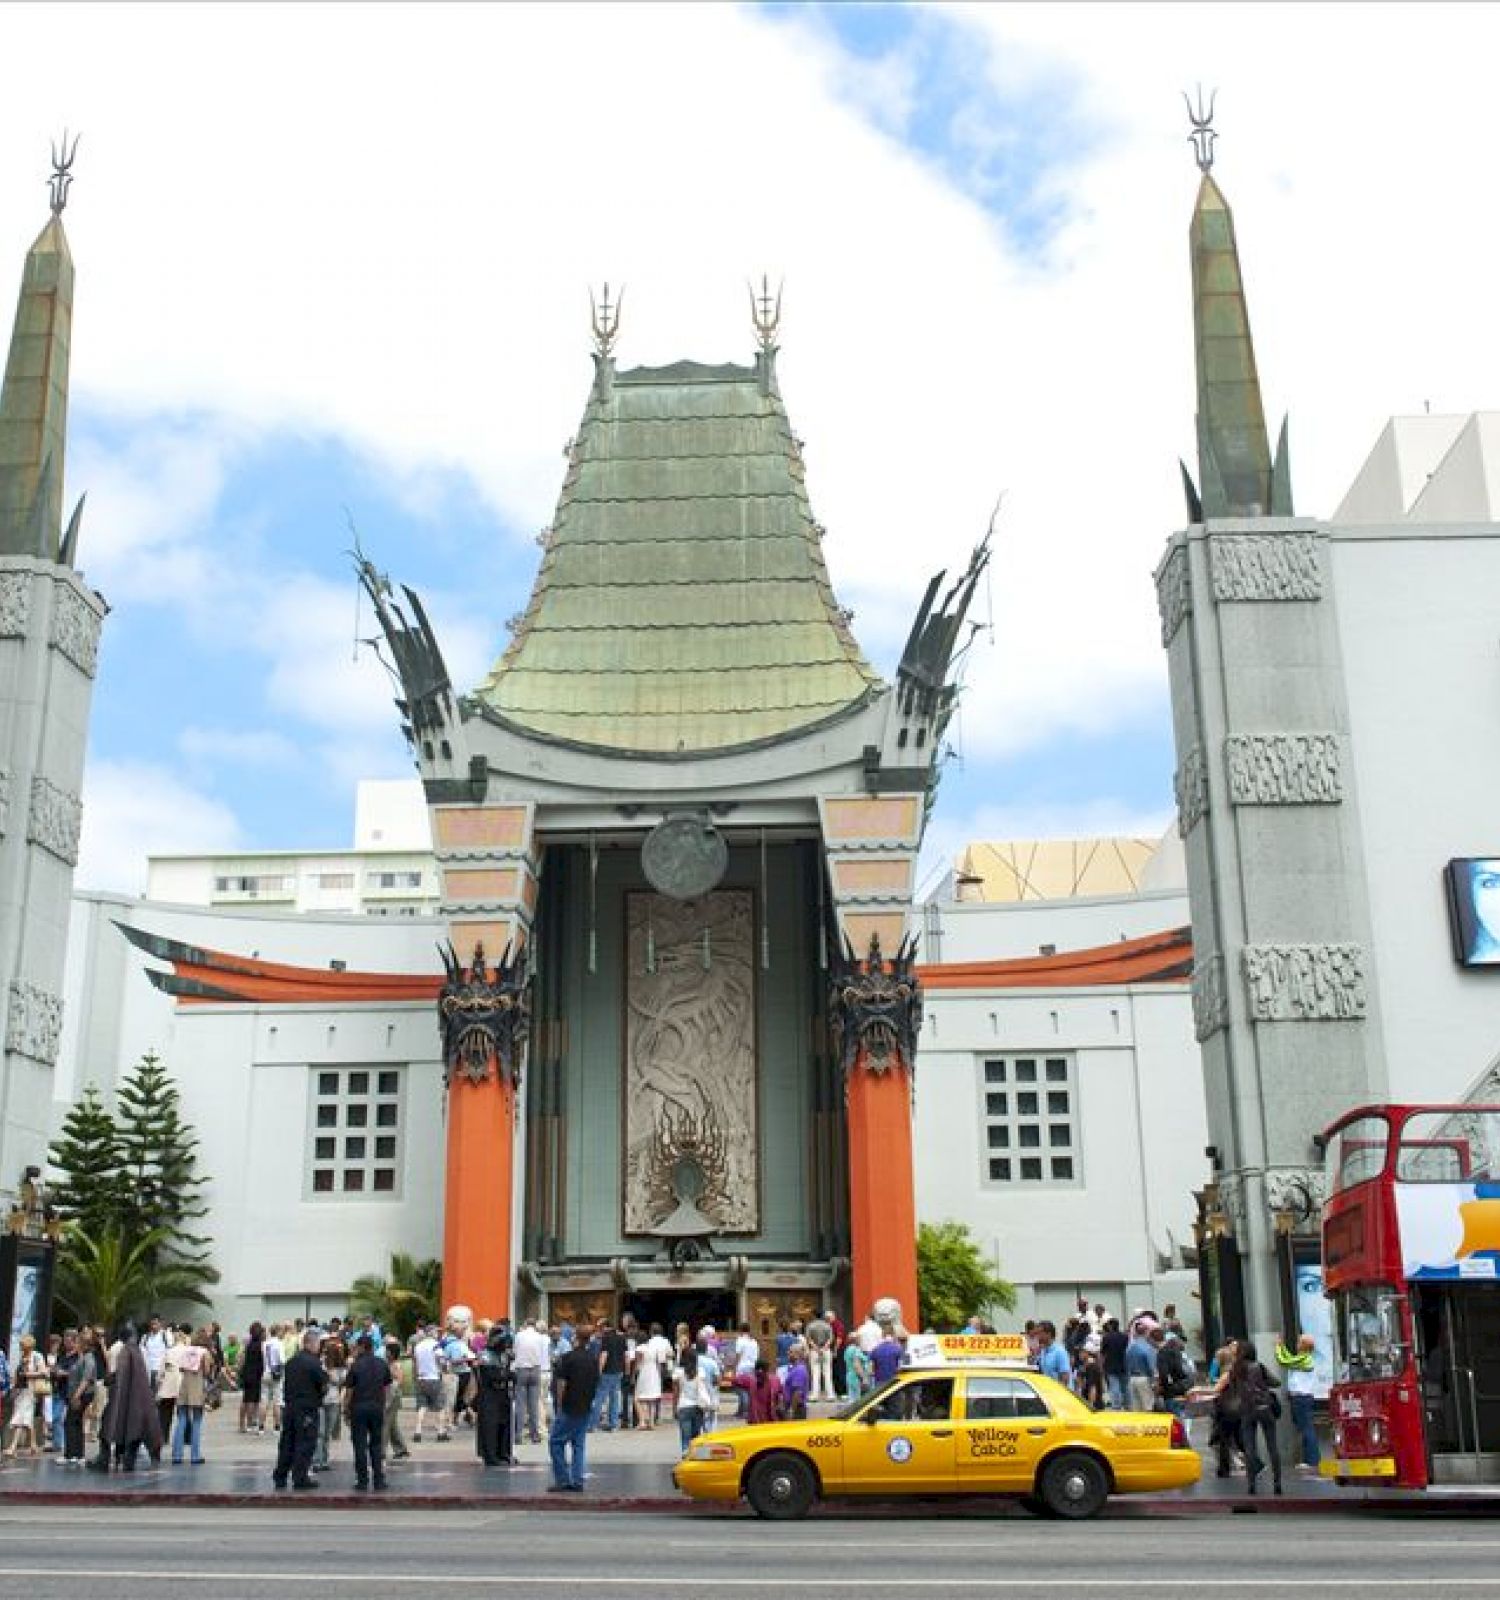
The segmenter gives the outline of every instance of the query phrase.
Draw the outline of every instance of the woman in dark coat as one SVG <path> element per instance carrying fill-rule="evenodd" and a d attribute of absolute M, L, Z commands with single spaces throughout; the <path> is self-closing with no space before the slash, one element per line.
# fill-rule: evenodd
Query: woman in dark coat
<path fill-rule="evenodd" d="M 1240 1434 L 1246 1461 L 1248 1494 L 1256 1494 L 1256 1481 L 1265 1464 L 1258 1454 L 1258 1442 L 1263 1439 L 1273 1478 L 1274 1494 L 1283 1494 L 1282 1467 L 1276 1435 L 1276 1421 L 1282 1407 L 1274 1391 L 1281 1383 L 1259 1362 L 1254 1343 L 1241 1340 L 1226 1390 L 1237 1395 L 1240 1421 Z"/>
<path fill-rule="evenodd" d="M 512 1335 L 503 1323 L 492 1330 L 477 1365 L 478 1385 L 478 1412 L 475 1432 L 477 1452 L 486 1466 L 515 1464 L 512 1436 L 512 1420 L 514 1400 L 514 1380 L 512 1368 Z"/>
<path fill-rule="evenodd" d="M 247 1343 L 241 1356 L 238 1374 L 241 1391 L 239 1430 L 242 1434 L 250 1431 L 263 1432 L 263 1420 L 261 1414 L 262 1385 L 265 1372 L 265 1356 L 264 1352 L 265 1328 L 257 1321 L 251 1324 Z"/>

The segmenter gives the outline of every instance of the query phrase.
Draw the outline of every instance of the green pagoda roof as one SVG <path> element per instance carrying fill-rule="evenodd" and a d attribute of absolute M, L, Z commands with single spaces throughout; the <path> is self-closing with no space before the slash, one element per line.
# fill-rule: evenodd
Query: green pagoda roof
<path fill-rule="evenodd" d="M 854 711 L 882 684 L 854 640 L 832 591 L 805 489 L 802 458 L 774 379 L 773 351 L 750 366 L 679 363 L 619 372 L 602 356 L 530 600 L 505 654 L 474 696 L 502 721 L 528 733 L 610 752 L 667 756 L 719 752 L 787 737 Z"/>

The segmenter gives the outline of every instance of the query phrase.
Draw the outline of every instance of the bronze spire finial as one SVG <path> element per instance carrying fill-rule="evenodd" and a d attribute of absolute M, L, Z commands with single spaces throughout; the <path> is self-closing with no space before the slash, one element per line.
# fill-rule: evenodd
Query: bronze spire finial
<path fill-rule="evenodd" d="M 616 301 L 612 304 L 610 298 L 610 285 L 606 282 L 603 286 L 602 299 L 595 300 L 591 291 L 591 322 L 595 345 L 595 354 L 604 359 L 611 355 L 618 335 L 621 309 L 623 304 L 624 290 L 623 285 Z"/>
<path fill-rule="evenodd" d="M 1183 96 L 1193 130 L 1188 137 L 1194 148 L 1196 161 L 1200 171 L 1207 176 L 1213 165 L 1214 142 L 1218 136 L 1212 126 L 1217 90 L 1211 91 L 1207 108 L 1204 108 L 1201 84 L 1197 88 L 1197 101 L 1196 108 L 1184 92 Z"/>
<path fill-rule="evenodd" d="M 51 211 L 54 216 L 60 215 L 65 208 L 69 188 L 72 181 L 71 169 L 80 137 L 76 134 L 70 143 L 65 129 L 60 144 L 54 140 L 52 147 L 52 172 L 49 181 Z"/>
<path fill-rule="evenodd" d="M 752 318 L 762 350 L 769 350 L 774 347 L 781 311 L 783 284 L 779 284 L 774 299 L 769 292 L 768 276 L 763 274 L 761 290 L 758 296 L 752 284 L 748 285 L 751 300 Z"/>

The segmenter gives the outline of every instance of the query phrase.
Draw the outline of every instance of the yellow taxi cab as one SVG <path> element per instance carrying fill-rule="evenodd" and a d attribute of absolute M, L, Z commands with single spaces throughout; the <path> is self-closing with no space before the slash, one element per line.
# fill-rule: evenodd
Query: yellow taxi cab
<path fill-rule="evenodd" d="M 761 1518 L 803 1517 L 819 1498 L 996 1494 L 1018 1497 L 1030 1510 L 1072 1519 L 1095 1516 L 1110 1494 L 1175 1489 L 1198 1482 L 1202 1466 L 1180 1419 L 1165 1413 L 1094 1412 L 1062 1385 L 1016 1362 L 956 1359 L 945 1351 L 928 1364 L 904 1368 L 893 1380 L 826 1417 L 758 1425 L 699 1436 L 674 1471 L 675 1486 L 691 1498 L 728 1502 L 744 1497 Z"/>

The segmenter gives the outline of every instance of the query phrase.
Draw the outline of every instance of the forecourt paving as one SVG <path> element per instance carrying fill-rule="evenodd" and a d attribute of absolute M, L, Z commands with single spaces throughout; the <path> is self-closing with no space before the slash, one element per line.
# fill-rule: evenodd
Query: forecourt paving
<path fill-rule="evenodd" d="M 1311 1529 L 1239 1518 L 1074 1524 L 1011 1518 L 938 1523 L 857 1519 L 769 1526 L 750 1520 L 607 1514 L 556 1521 L 513 1510 L 360 1511 L 341 1518 L 312 1514 L 300 1501 L 277 1510 L 163 1508 L 149 1515 L 123 1508 L 0 1506 L 0 1600 L 162 1600 L 182 1594 L 211 1600 L 400 1595 L 406 1600 L 485 1593 L 498 1596 L 605 1595 L 637 1600 L 726 1595 L 768 1600 L 925 1600 L 930 1597 L 1069 1595 L 1266 1600 L 1287 1596 L 1423 1594 L 1424 1600 L 1500 1599 L 1500 1530 L 1478 1522 L 1437 1527 L 1408 1519 L 1331 1515 Z"/>
<path fill-rule="evenodd" d="M 472 1429 L 461 1428 L 447 1442 L 414 1441 L 409 1410 L 403 1420 L 412 1458 L 387 1463 L 388 1489 L 379 1493 L 356 1493 L 348 1435 L 335 1442 L 315 1493 L 274 1489 L 271 1479 L 277 1436 L 237 1433 L 231 1409 L 210 1413 L 202 1466 L 151 1464 L 143 1454 L 135 1472 L 105 1474 L 63 1466 L 54 1455 L 0 1464 L 0 1502 L 80 1505 L 269 1505 L 295 1501 L 302 1507 L 345 1510 L 372 1506 L 421 1508 L 491 1506 L 570 1512 L 619 1510 L 680 1514 L 719 1519 L 751 1515 L 746 1508 L 694 1504 L 674 1490 L 669 1474 L 679 1449 L 676 1424 L 590 1436 L 587 1492 L 581 1496 L 552 1494 L 546 1444 L 520 1443 L 515 1467 L 485 1468 L 475 1455 Z M 1242 1478 L 1216 1479 L 1207 1461 L 1203 1481 L 1189 1490 L 1114 1498 L 1105 1510 L 1106 1518 L 1246 1512 L 1270 1515 L 1335 1513 L 1352 1509 L 1397 1507 L 1500 1513 L 1500 1491 L 1406 1493 L 1339 1486 L 1288 1472 L 1284 1497 L 1248 1496 Z M 1010 1502 L 977 1496 L 963 1499 L 842 1501 L 815 1508 L 814 1517 L 890 1516 L 893 1511 L 921 1516 L 1026 1515 Z"/>

